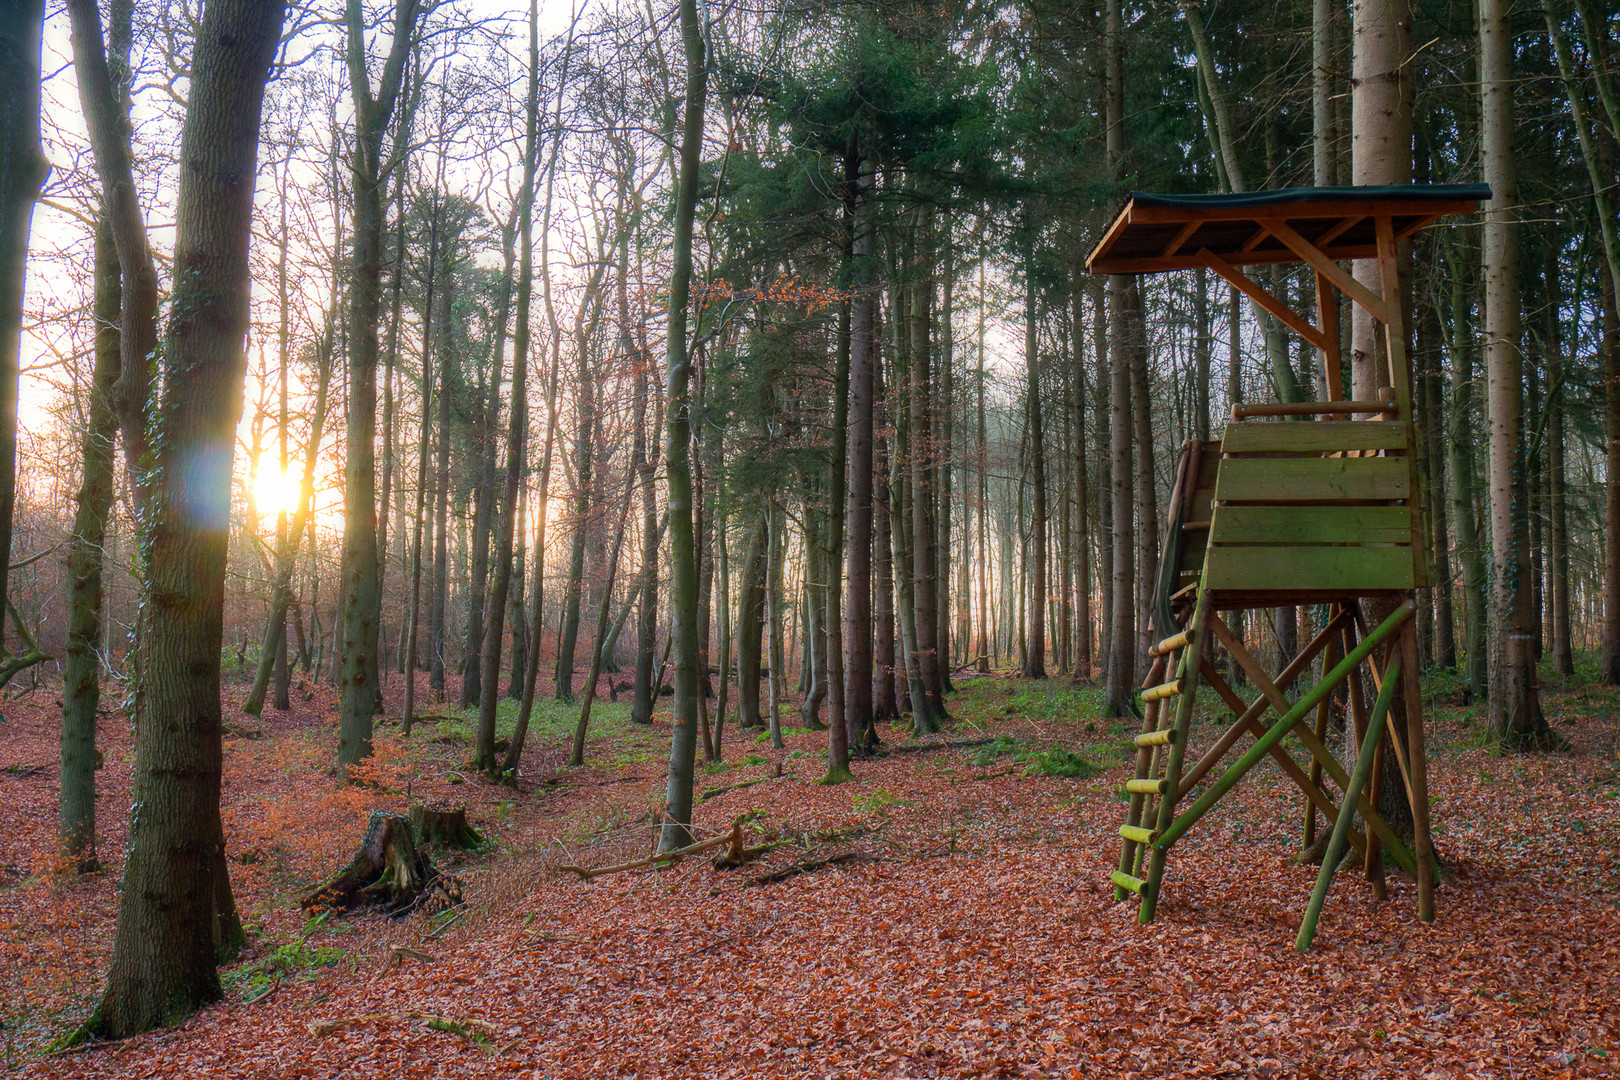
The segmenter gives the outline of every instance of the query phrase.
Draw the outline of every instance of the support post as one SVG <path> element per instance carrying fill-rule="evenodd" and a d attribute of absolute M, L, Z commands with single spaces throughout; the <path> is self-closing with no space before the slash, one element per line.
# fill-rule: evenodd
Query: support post
<path fill-rule="evenodd" d="M 1296 940 L 1296 951 L 1305 952 L 1310 948 L 1324 903 L 1339 861 L 1342 857 L 1352 816 L 1347 810 L 1359 799 L 1373 771 L 1382 741 L 1385 719 L 1388 713 L 1401 665 L 1398 657 L 1390 664 L 1383 688 L 1377 698 L 1362 743 L 1354 771 L 1351 775 L 1317 880 Z"/>

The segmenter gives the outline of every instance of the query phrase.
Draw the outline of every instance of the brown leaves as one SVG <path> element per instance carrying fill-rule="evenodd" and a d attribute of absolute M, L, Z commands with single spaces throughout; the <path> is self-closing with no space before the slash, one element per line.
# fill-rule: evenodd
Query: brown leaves
<path fill-rule="evenodd" d="M 1173 855 L 1158 922 L 1143 928 L 1103 883 L 1117 853 L 1119 770 L 1091 781 L 988 774 L 960 746 L 855 763 L 859 783 L 820 787 L 817 737 L 801 735 L 779 781 L 735 790 L 697 813 L 699 835 L 718 833 L 751 807 L 757 835 L 788 840 L 739 870 L 715 870 L 703 859 L 585 882 L 551 872 L 560 860 L 599 866 L 646 856 L 653 830 L 637 820 L 662 787 L 642 763 L 573 774 L 528 796 L 474 782 L 455 788 L 481 820 L 502 820 L 503 853 L 462 868 L 470 903 L 450 926 L 361 916 L 346 934 L 314 929 L 308 944 L 343 950 L 339 963 L 287 978 L 274 996 L 250 1005 L 240 990 L 178 1029 L 36 1066 L 42 1073 L 78 1077 L 960 1076 L 1141 1077 L 1612 1076 L 1620 1046 L 1620 794 L 1602 783 L 1599 754 L 1504 758 L 1443 748 L 1432 767 L 1440 845 L 1450 864 L 1434 926 L 1417 922 L 1412 884 L 1396 877 L 1383 905 L 1348 868 L 1331 893 L 1315 952 L 1301 958 L 1290 946 L 1315 870 L 1290 864 L 1300 804 L 1269 763 L 1236 790 Z M 240 903 L 271 943 L 297 939 L 304 924 L 280 899 L 354 840 L 346 790 L 325 774 L 330 734 L 315 713 L 284 721 L 272 716 L 270 737 L 228 750 L 227 818 L 232 852 L 257 847 L 260 861 L 231 867 Z M 0 943 L 14 951 L 9 998 L 59 1010 L 95 990 L 112 926 L 114 875 L 87 883 L 28 883 L 0 891 Z M 54 825 L 49 778 L 25 778 L 26 814 L 1 804 L 0 863 L 17 863 L 47 843 Z M 418 741 L 381 762 L 430 795 L 459 750 Z M 0 760 L 50 760 L 43 717 L 30 742 L 0 731 Z M 996 730 L 1044 743 L 1074 739 L 1074 725 L 993 720 Z M 1584 718 L 1572 734 L 1598 748 L 1615 744 L 1615 723 Z M 620 737 L 646 740 L 623 760 L 647 760 L 668 736 L 655 730 Z M 769 762 L 729 770 L 727 784 L 770 775 Z M 755 750 L 749 734 L 735 733 L 729 761 Z M 1460 746 L 1460 732 L 1441 729 L 1436 746 Z M 366 789 L 362 807 L 401 797 Z"/>

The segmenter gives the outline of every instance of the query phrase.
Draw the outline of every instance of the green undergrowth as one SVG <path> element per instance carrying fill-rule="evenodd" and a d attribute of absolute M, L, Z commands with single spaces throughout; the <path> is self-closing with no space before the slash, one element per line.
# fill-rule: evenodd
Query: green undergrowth
<path fill-rule="evenodd" d="M 1023 764 L 1023 774 L 1030 776 L 1049 776 L 1078 779 L 1088 779 L 1100 775 L 1112 766 L 1113 762 L 1102 763 L 1055 743 L 1041 747 L 1024 740 L 1003 735 L 973 750 L 969 757 L 970 764 L 980 768 L 990 768 L 1004 758 L 1015 765 Z"/>
<path fill-rule="evenodd" d="M 311 978 L 318 969 L 336 965 L 343 957 L 344 951 L 335 947 L 312 945 L 300 940 L 279 946 L 262 958 L 239 966 L 225 973 L 223 980 L 227 987 L 239 990 L 245 1003 L 251 1003 L 269 995 L 285 982 Z"/>

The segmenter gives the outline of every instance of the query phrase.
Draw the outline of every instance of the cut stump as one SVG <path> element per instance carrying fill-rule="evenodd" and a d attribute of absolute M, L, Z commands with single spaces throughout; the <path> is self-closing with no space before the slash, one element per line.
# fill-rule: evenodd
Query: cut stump
<path fill-rule="evenodd" d="M 381 811 L 372 811 L 359 849 L 351 862 L 333 877 L 304 896 L 299 905 L 306 909 L 326 908 L 341 912 L 357 907 L 376 906 L 393 913 L 408 911 L 434 891 L 446 894 L 446 899 L 460 899 L 454 881 L 439 872 L 417 845 L 410 819 L 402 815 Z"/>
<path fill-rule="evenodd" d="M 437 810 L 417 804 L 410 809 L 410 823 L 417 843 L 424 846 L 431 845 L 441 849 L 475 850 L 483 845 L 484 837 L 468 823 L 466 807 L 447 810 Z"/>

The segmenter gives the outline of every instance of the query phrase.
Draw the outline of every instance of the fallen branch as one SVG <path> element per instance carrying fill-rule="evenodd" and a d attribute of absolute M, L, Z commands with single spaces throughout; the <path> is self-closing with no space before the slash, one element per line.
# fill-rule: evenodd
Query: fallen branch
<path fill-rule="evenodd" d="M 574 865 L 560 865 L 557 869 L 578 874 L 582 880 L 589 880 L 609 874 L 654 866 L 663 863 L 677 861 L 683 857 L 730 843 L 735 850 L 741 851 L 741 818 L 732 824 L 730 831 L 686 847 L 658 854 L 630 862 L 595 868 L 582 867 Z"/>
<path fill-rule="evenodd" d="M 728 785 L 704 789 L 700 793 L 697 800 L 697 805 L 709 800 L 729 792 L 749 787 L 779 778 L 779 776 L 763 776 Z"/>
<path fill-rule="evenodd" d="M 716 869 L 731 869 L 752 861 L 775 849 L 795 843 L 792 839 L 774 838 L 761 844 L 745 847 L 740 850 L 729 850 L 712 858 L 711 865 Z"/>
<path fill-rule="evenodd" d="M 852 850 L 805 860 L 756 877 L 748 881 L 746 887 L 760 886 L 781 881 L 794 876 L 811 872 L 832 865 L 860 862 L 877 861 L 875 857 L 860 851 Z"/>

